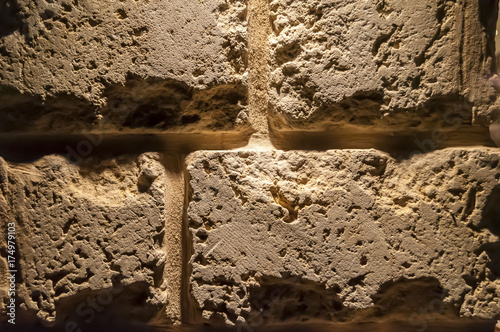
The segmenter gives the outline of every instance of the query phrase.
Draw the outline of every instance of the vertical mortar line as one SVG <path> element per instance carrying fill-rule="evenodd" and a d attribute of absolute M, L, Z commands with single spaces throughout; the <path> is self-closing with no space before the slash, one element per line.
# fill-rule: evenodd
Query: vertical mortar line
<path fill-rule="evenodd" d="M 190 280 L 192 269 L 190 262 L 194 250 L 192 237 L 189 231 L 188 207 L 192 197 L 192 193 L 190 185 L 190 176 L 187 167 L 187 162 L 186 157 L 183 159 L 184 163 L 183 171 L 184 181 L 184 206 L 182 220 L 182 245 L 183 253 L 182 282 L 181 315 L 182 323 L 187 326 L 195 324 L 199 321 L 199 312 L 198 312 L 190 290 Z"/>
<path fill-rule="evenodd" d="M 168 324 L 181 325 L 182 280 L 183 276 L 183 221 L 185 198 L 184 188 L 185 186 L 184 180 L 183 159 L 181 155 L 165 155 L 164 162 L 166 173 L 165 196 L 165 233 L 163 243 L 163 247 L 166 257 L 165 265 L 163 273 L 163 279 L 166 284 L 167 299 L 168 303 L 165 312 Z"/>
<path fill-rule="evenodd" d="M 249 71 L 248 90 L 249 116 L 249 120 L 252 127 L 255 131 L 254 135 L 269 140 L 268 107 L 268 88 L 269 68 L 268 64 L 269 52 L 269 44 L 268 39 L 271 29 L 269 18 L 269 0 L 248 0 L 248 67 Z"/>

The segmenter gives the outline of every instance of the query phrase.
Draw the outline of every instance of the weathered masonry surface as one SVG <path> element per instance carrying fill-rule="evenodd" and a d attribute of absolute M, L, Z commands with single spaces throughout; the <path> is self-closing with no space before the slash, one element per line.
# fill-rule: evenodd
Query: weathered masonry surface
<path fill-rule="evenodd" d="M 159 1 L 52 1 L 7 1 L 2 11 L 2 61 L 0 65 L 0 79 L 2 83 L 1 132 L 31 131 L 52 132 L 69 132 L 93 129 L 108 132 L 127 129 L 171 130 L 228 130 L 244 125 L 246 117 L 247 66 L 247 50 L 246 7 L 244 1 Z"/>
<path fill-rule="evenodd" d="M 276 128 L 313 128 L 346 125 L 372 126 L 379 130 L 392 127 L 418 129 L 445 125 L 443 115 L 457 117 L 467 122 L 487 122 L 496 108 L 493 102 L 497 97 L 491 89 L 485 88 L 486 79 L 493 67 L 492 35 L 487 30 L 495 27 L 495 21 L 483 11 L 492 10 L 491 1 L 373 1 L 298 1 L 276 0 L 270 2 L 273 33 L 270 38 L 272 71 L 269 88 L 273 113 L 273 123 Z"/>
<path fill-rule="evenodd" d="M 304 320 L 362 321 L 392 318 L 399 319 L 439 300 L 439 314 L 451 317 L 457 315 L 493 318 L 498 315 L 499 281 L 499 232 L 498 215 L 500 211 L 499 156 L 497 149 L 448 149 L 400 161 L 376 150 L 333 150 L 325 152 L 197 152 L 189 157 L 190 199 L 188 210 L 189 229 L 193 245 L 190 281 L 193 305 L 199 309 L 197 319 L 231 324 L 256 322 L 263 319 L 267 323 L 300 322 Z M 272 299 L 273 305 L 269 312 L 263 312 L 256 307 Z"/>
<path fill-rule="evenodd" d="M 9 0 L 0 3 L 0 327 L 1 331 L 118 331 L 219 328 L 241 331 L 279 329 L 400 331 L 493 331 L 500 315 L 500 152 L 490 137 L 489 126 L 500 120 L 499 86 L 495 86 L 498 1 L 392 0 L 105 0 Z M 16 224 L 16 326 L 7 322 L 9 294 L 7 224 Z"/>

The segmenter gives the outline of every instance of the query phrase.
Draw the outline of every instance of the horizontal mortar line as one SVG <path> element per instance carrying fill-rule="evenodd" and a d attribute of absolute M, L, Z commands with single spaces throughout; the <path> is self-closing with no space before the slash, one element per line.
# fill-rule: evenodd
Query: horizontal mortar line
<path fill-rule="evenodd" d="M 187 153 L 199 150 L 230 150 L 246 146 L 252 132 L 216 132 L 209 133 L 109 134 L 90 133 L 82 134 L 0 134 L 0 156 L 10 161 L 19 162 L 35 160 L 45 155 L 52 154 L 60 154 L 75 159 L 98 155 L 140 154 L 144 152 Z M 321 151 L 339 149 L 376 149 L 388 152 L 419 152 L 423 153 L 450 147 L 470 147 L 475 146 L 494 147 L 487 128 L 471 126 L 467 126 L 454 131 L 421 131 L 417 132 L 401 131 L 379 131 L 366 129 L 338 128 L 327 131 L 313 131 L 287 130 L 273 131 L 271 137 L 275 148 L 281 150 L 302 150 Z"/>
<path fill-rule="evenodd" d="M 108 155 L 137 154 L 148 152 L 178 153 L 183 154 L 198 150 L 229 150 L 245 146 L 252 132 L 227 132 L 205 133 L 177 133 L 143 134 L 139 133 L 131 134 L 102 134 L 93 132 L 84 134 L 0 134 L 0 157 L 16 162 L 35 160 L 45 155 L 52 154 L 59 154 L 76 159 L 99 155 Z"/>
<path fill-rule="evenodd" d="M 274 131 L 271 139 L 274 146 L 279 149 L 286 150 L 312 150 L 321 151 L 339 149 L 376 149 L 388 152 L 417 152 L 424 153 L 452 147 L 471 147 L 475 146 L 494 147 L 495 145 L 490 137 L 488 128 L 473 126 L 465 126 L 455 130 L 444 130 L 436 129 L 425 131 L 388 131 L 353 128 L 337 128 L 326 131 L 310 131 L 282 130 Z"/>
<path fill-rule="evenodd" d="M 317 320 L 312 322 L 299 323 L 286 322 L 263 326 L 243 328 L 215 327 L 196 325 L 182 327 L 175 331 L 190 332 L 223 332 L 242 331 L 265 332 L 281 332 L 285 331 L 316 332 L 386 332 L 417 331 L 415 325 L 399 320 L 376 322 L 354 323 L 322 322 Z M 466 318 L 455 318 L 454 320 L 448 319 L 430 319 L 423 321 L 427 325 L 425 332 L 453 332 L 484 331 L 493 332 L 495 323 L 493 320 L 482 321 Z M 154 332 L 166 331 L 170 331 L 168 326 L 155 328 Z"/>

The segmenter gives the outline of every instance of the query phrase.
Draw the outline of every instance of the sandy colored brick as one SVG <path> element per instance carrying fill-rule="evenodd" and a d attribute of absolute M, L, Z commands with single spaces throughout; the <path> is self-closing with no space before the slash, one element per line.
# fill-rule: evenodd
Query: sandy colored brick
<path fill-rule="evenodd" d="M 90 160 L 80 165 L 71 164 L 62 156 L 50 155 L 32 163 L 11 164 L 0 158 L 0 215 L 2 219 L 2 263 L 6 252 L 4 227 L 10 222 L 16 223 L 17 245 L 17 316 L 19 324 L 30 322 L 36 317 L 45 324 L 54 325 L 64 328 L 67 321 L 73 321 L 84 331 L 100 321 L 117 317 L 116 324 L 127 322 L 146 322 L 160 312 L 167 302 L 166 286 L 163 282 L 162 271 L 166 258 L 162 247 L 165 217 L 165 174 L 160 155 L 156 153 L 147 153 L 136 157 L 120 157 L 104 160 Z M 89 300 L 97 303 L 97 309 L 90 309 Z M 2 293 L 2 304 L 6 297 Z"/>
<path fill-rule="evenodd" d="M 131 131 L 140 128 L 152 130 L 231 130 L 244 125 L 246 117 L 246 3 L 238 0 L 179 1 L 175 0 L 149 1 L 97 1 L 93 0 L 71 1 L 44 1 L 20 0 L 2 2 L 0 25 L 0 131 L 46 131 L 70 132 L 77 130 Z"/>
<path fill-rule="evenodd" d="M 499 246 L 500 155 L 496 149 L 473 148 L 469 149 L 448 149 L 406 159 L 393 157 L 375 150 L 333 150 L 325 152 L 242 151 L 224 152 L 198 151 L 187 158 L 190 180 L 190 201 L 188 209 L 189 234 L 192 240 L 190 287 L 190 300 L 197 313 L 191 319 L 209 324 L 262 326 L 276 323 L 396 321 L 441 320 L 469 317 L 492 319 L 500 315 Z"/>
<path fill-rule="evenodd" d="M 437 126 L 448 127 L 459 121 L 463 124 L 475 123 L 487 125 L 491 119 L 498 116 L 497 95 L 487 80 L 494 72 L 494 41 L 497 5 L 495 1 L 483 1 L 379 0 L 359 1 L 355 0 L 305 1 L 274 0 L 270 2 L 273 33 L 270 38 L 272 73 L 270 79 L 270 101 L 273 110 L 272 123 L 275 129 L 306 129 L 323 130 L 338 126 L 375 126 L 377 130 L 398 129 L 428 130 Z"/>

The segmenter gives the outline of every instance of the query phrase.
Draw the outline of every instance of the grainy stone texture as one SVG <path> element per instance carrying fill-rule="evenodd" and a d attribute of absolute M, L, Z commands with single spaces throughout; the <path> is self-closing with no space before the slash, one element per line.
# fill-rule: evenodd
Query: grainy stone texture
<path fill-rule="evenodd" d="M 18 300 L 18 323 L 23 323 L 22 317 L 36 317 L 47 324 L 65 325 L 68 320 L 76 322 L 82 328 L 90 328 L 91 324 L 103 319 L 133 322 L 148 321 L 163 308 L 167 301 L 162 275 L 162 271 L 166 258 L 161 246 L 164 234 L 164 207 L 165 172 L 159 154 L 147 153 L 136 157 L 123 157 L 99 161 L 89 161 L 79 166 L 70 163 L 62 157 L 51 155 L 29 164 L 9 164 L 0 158 L 0 216 L 2 220 L 2 235 L 8 222 L 16 222 L 18 262 L 17 282 Z M 4 261 L 6 257 L 5 236 L 1 236 L 1 270 L 5 273 Z M 6 294 L 2 294 L 2 313 L 5 308 Z M 87 300 L 97 304 L 97 309 L 91 305 Z"/>
<path fill-rule="evenodd" d="M 111 131 L 137 128 L 199 130 L 229 130 L 246 121 L 246 68 L 247 56 L 246 3 L 242 0 L 216 0 L 194 1 L 167 0 L 157 1 L 95 1 L 91 0 L 73 1 L 46 1 L 21 0 L 3 2 L 0 6 L 0 131 L 52 130 L 63 131 L 98 129 Z"/>
<path fill-rule="evenodd" d="M 0 236 L 0 331 L 7 325 L 6 224 L 16 223 L 17 321 L 29 325 L 16 330 L 85 331 L 141 331 L 158 326 L 162 329 L 218 325 L 262 328 L 320 322 L 319 327 L 332 328 L 327 324 L 369 322 L 409 325 L 423 331 L 431 321 L 459 326 L 465 321 L 489 323 L 500 318 L 500 151 L 488 148 L 454 148 L 406 157 L 374 150 L 330 150 L 326 147 L 348 147 L 433 150 L 443 146 L 491 144 L 482 139 L 482 130 L 469 125 L 488 125 L 499 117 L 499 77 L 491 77 L 495 67 L 494 33 L 499 0 L 85 0 L 0 0 L 0 151 Z M 249 143 L 244 150 L 195 152 L 186 159 L 184 154 L 198 149 L 224 149 Z M 275 150 L 270 142 L 282 147 L 324 149 L 320 152 Z M 454 129 L 447 139 L 442 133 Z"/>
<path fill-rule="evenodd" d="M 191 319 L 215 324 L 245 324 L 254 325 L 322 320 L 327 321 L 354 322 L 387 320 L 413 322 L 460 317 L 498 318 L 500 314 L 500 219 L 500 155 L 497 150 L 485 148 L 449 149 L 399 160 L 377 150 L 331 150 L 323 153 L 270 151 L 196 152 L 188 157 L 188 172 L 190 176 L 190 201 L 188 209 L 189 233 L 192 239 L 193 249 L 190 261 L 190 295 L 197 314 Z"/>
<path fill-rule="evenodd" d="M 436 126 L 450 126 L 459 120 L 463 124 L 489 124 L 490 120 L 498 116 L 495 91 L 486 81 L 494 71 L 494 41 L 497 1 L 488 1 L 380 0 L 361 1 L 353 0 L 310 0 L 304 1 L 272 0 L 270 6 L 274 33 L 271 37 L 271 52 L 272 72 L 270 80 L 270 102 L 274 112 L 272 122 L 274 128 L 326 129 L 330 126 L 347 125 L 376 126 L 376 129 L 398 129 L 407 128 L 427 130 Z"/>

